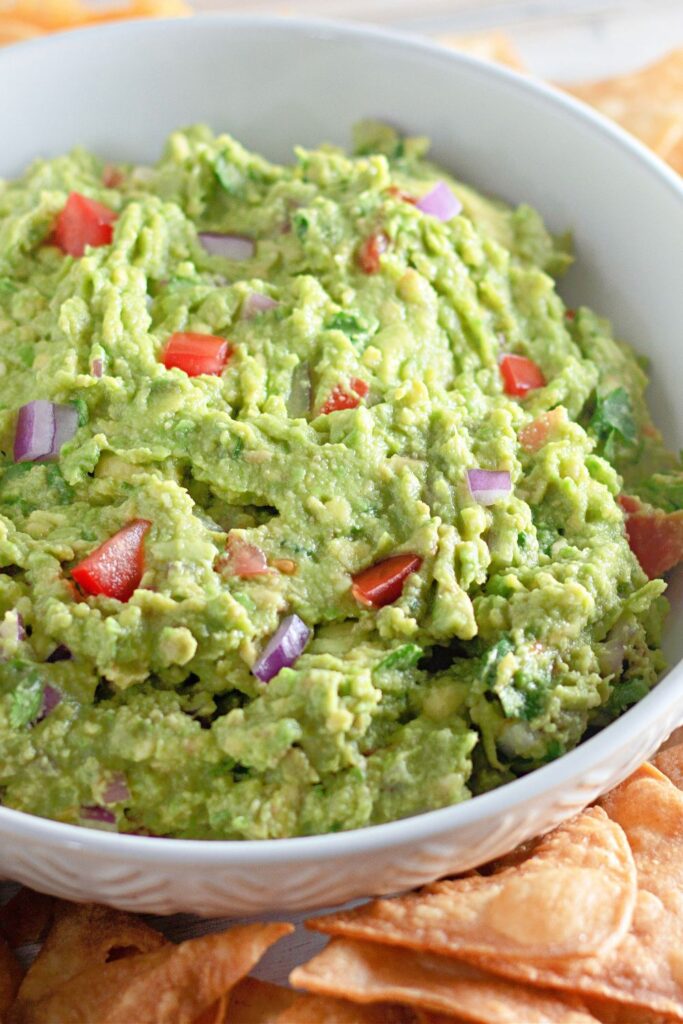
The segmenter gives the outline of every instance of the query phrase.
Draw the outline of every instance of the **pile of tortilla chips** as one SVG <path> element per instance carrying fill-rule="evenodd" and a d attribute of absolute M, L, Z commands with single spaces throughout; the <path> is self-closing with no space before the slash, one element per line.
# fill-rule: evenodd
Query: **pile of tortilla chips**
<path fill-rule="evenodd" d="M 23 41 L 48 33 L 107 21 L 141 17 L 171 17 L 190 13 L 190 7 L 182 0 L 128 0 L 124 3 L 113 3 L 110 8 L 96 8 L 80 0 L 0 0 L 0 45 Z"/>
<path fill-rule="evenodd" d="M 332 937 L 321 953 L 292 972 L 291 981 L 299 992 L 247 977 L 251 969 L 271 945 L 294 929 L 286 923 L 257 923 L 175 944 L 134 916 L 95 905 L 74 905 L 22 890 L 0 910 L 0 1023 L 5 1024 L 455 1024 L 465 1021 L 483 1024 L 661 1024 L 683 1020 L 683 749 L 683 742 L 658 755 L 596 804 L 546 836 L 479 870 L 394 899 L 379 899 L 356 908 L 309 920 L 307 926 Z M 39 954 L 24 976 L 10 948 L 43 940 Z"/>

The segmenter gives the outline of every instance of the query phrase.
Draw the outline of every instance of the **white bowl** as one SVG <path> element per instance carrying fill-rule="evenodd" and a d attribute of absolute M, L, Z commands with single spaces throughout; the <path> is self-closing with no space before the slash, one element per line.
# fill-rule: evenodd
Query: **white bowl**
<path fill-rule="evenodd" d="M 502 69 L 410 38 L 372 29 L 293 20 L 210 17 L 189 21 L 124 23 L 113 27 L 72 33 L 11 48 L 0 54 L 0 138 L 0 175 L 15 176 L 36 155 L 57 155 L 78 142 L 111 159 L 154 160 L 167 133 L 178 126 L 204 120 L 270 157 L 286 161 L 294 143 L 348 142 L 350 125 L 361 117 L 377 116 L 434 139 L 434 157 L 480 189 L 537 206 L 554 229 L 572 228 L 579 260 L 562 289 L 570 302 L 578 299 L 611 316 L 620 332 L 653 358 L 651 401 L 670 443 L 683 443 L 680 359 L 681 242 L 683 238 L 683 189 L 678 178 L 637 143 L 583 106 L 545 86 Z M 683 720 L 683 669 L 678 664 L 638 706 L 581 747 L 527 777 L 464 804 L 372 828 L 327 836 L 258 842 L 206 842 L 122 836 L 61 824 L 0 808 L 0 873 L 46 891 L 73 899 L 94 899 L 140 912 L 251 913 L 329 905 L 364 895 L 392 892 L 476 865 L 559 823 L 625 777 Z M 665 645 L 671 666 L 683 657 L 683 577 L 671 586 L 673 605 Z"/>

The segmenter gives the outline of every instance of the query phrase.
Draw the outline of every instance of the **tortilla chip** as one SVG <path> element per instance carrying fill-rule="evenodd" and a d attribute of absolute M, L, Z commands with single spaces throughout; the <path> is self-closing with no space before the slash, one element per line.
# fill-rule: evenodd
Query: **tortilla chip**
<path fill-rule="evenodd" d="M 0 932 L 12 948 L 38 942 L 45 934 L 52 921 L 55 898 L 23 887 L 0 909 Z"/>
<path fill-rule="evenodd" d="M 254 978 L 248 976 L 238 983 L 231 991 L 225 1016 L 222 1020 L 225 1024 L 276 1024 L 281 1014 L 290 1007 L 296 998 L 296 994 L 290 989 Z"/>
<path fill-rule="evenodd" d="M 508 958 L 534 958 L 583 957 L 613 948 L 628 931 L 636 898 L 636 869 L 624 832 L 599 808 L 588 809 L 541 840 L 528 860 L 490 875 L 448 880 L 393 900 L 381 900 L 307 922 L 314 930 L 453 956 L 465 954 L 504 956 Z"/>
<path fill-rule="evenodd" d="M 447 34 L 438 36 L 437 41 L 444 45 L 480 58 L 503 64 L 516 70 L 524 71 L 524 66 L 520 56 L 510 38 L 500 31 L 492 31 L 465 35 L 455 34 Z"/>
<path fill-rule="evenodd" d="M 42 999 L 79 974 L 125 956 L 148 953 L 168 944 L 162 935 L 131 915 L 94 904 L 80 905 L 56 901 L 54 913 L 54 922 L 41 950 L 22 983 L 17 1000 L 19 1007 Z"/>
<path fill-rule="evenodd" d="M 650 1011 L 599 1000 L 586 1000 L 587 1007 L 601 1024 L 672 1024 L 676 1019 L 668 1015 L 654 1014 Z"/>
<path fill-rule="evenodd" d="M 683 794 L 657 769 L 647 764 L 600 801 L 606 811 L 625 831 L 633 853 L 638 876 L 638 894 L 631 928 L 620 944 L 605 956 L 569 961 L 525 962 L 502 957 L 467 957 L 472 963 L 508 978 L 554 989 L 572 991 L 588 998 L 601 999 L 683 1020 Z"/>
<path fill-rule="evenodd" d="M 683 49 L 678 49 L 638 72 L 587 84 L 566 86 L 567 90 L 615 120 L 639 138 L 679 172 L 683 174 Z"/>
<path fill-rule="evenodd" d="M 56 31 L 76 27 L 84 24 L 138 17 L 168 17 L 190 13 L 190 7 L 182 0 L 134 0 L 124 5 L 114 3 L 106 9 L 95 10 L 80 0 L 11 0 L 0 5 L 0 38 L 5 21 L 13 20 L 31 26 L 37 31 Z"/>
<path fill-rule="evenodd" d="M 277 1018 L 277 1024 L 415 1024 L 417 1018 L 410 1008 L 396 1005 L 382 1004 L 362 1005 L 335 998 L 302 994 L 297 996 L 290 1008 Z M 235 1017 L 235 1024 L 242 1024 L 241 1018 Z M 451 1017 L 448 1024 L 455 1024 Z"/>
<path fill-rule="evenodd" d="M 227 1014 L 229 995 L 224 995 L 215 1003 L 197 1017 L 192 1024 L 223 1024 L 223 1022 L 228 1020 Z"/>
<path fill-rule="evenodd" d="M 152 952 L 129 956 L 85 970 L 38 1002 L 25 1004 L 20 1014 L 10 1018 L 10 1024 L 131 1024 L 190 1024 L 208 1010 L 244 976 L 274 942 L 293 931 L 293 926 L 282 923 L 265 923 L 241 926 L 222 933 L 206 935 L 178 944 L 167 944 Z"/>
<path fill-rule="evenodd" d="M 679 790 L 683 790 L 683 742 L 661 751 L 654 757 L 652 762 L 661 772 L 667 776 L 670 780 Z"/>
<path fill-rule="evenodd" d="M 0 45 L 6 45 L 23 41 L 40 36 L 44 34 L 40 27 L 36 26 L 29 22 L 22 19 L 10 17 L 5 17 L 0 13 Z"/>
<path fill-rule="evenodd" d="M 21 967 L 4 939 L 0 938 L 0 1021 L 4 1021 L 6 1013 L 13 1003 L 20 985 L 22 974 Z"/>

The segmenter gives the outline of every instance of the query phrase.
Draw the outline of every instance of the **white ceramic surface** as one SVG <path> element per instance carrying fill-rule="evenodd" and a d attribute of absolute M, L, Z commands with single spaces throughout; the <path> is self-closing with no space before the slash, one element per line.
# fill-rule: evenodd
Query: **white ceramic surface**
<path fill-rule="evenodd" d="M 434 156 L 464 179 L 510 200 L 533 202 L 555 229 L 574 228 L 579 262 L 562 288 L 571 303 L 579 299 L 612 316 L 619 330 L 653 358 L 652 402 L 671 442 L 683 443 L 680 356 L 681 243 L 683 239 L 683 189 L 678 178 L 622 132 L 567 98 L 509 71 L 393 34 L 322 23 L 216 17 L 186 22 L 132 23 L 65 35 L 5 50 L 0 56 L 0 174 L 12 176 L 36 155 L 55 155 L 80 142 L 113 159 L 154 160 L 166 133 L 179 125 L 204 120 L 273 158 L 286 159 L 293 143 L 348 142 L 350 124 L 363 116 L 377 116 L 434 139 Z M 174 841 L 115 835 L 49 822 L 0 807 L 0 873 L 71 899 L 94 899 L 138 911 L 240 914 L 328 905 L 363 895 L 391 892 L 478 864 L 553 826 L 623 778 L 653 751 L 683 717 L 683 668 L 677 667 L 636 708 L 580 748 L 526 778 L 460 806 L 369 829 L 327 836 L 256 843 Z M 683 577 L 672 583 L 673 610 L 665 640 L 671 665 L 683 658 Z"/>

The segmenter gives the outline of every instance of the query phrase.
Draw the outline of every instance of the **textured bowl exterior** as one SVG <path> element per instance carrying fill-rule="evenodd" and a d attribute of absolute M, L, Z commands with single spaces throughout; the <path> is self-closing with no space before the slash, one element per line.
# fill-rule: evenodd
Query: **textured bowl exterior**
<path fill-rule="evenodd" d="M 80 142 L 111 158 L 153 159 L 166 133 L 178 125 L 205 120 L 281 160 L 294 142 L 345 141 L 354 119 L 375 114 L 435 139 L 435 157 L 484 190 L 535 204 L 555 228 L 574 226 L 580 260 L 562 290 L 570 302 L 580 298 L 612 316 L 623 335 L 640 341 L 654 360 L 653 402 L 671 443 L 683 443 L 683 408 L 680 402 L 680 250 L 683 237 L 683 190 L 678 179 L 634 141 L 570 99 L 505 70 L 391 33 L 324 23 L 219 17 L 183 22 L 134 23 L 76 33 L 11 48 L 0 55 L 0 94 L 13 99 L 0 108 L 0 174 L 15 175 L 34 155 L 55 155 Z M 664 644 L 672 669 L 653 692 L 617 722 L 559 760 L 514 783 L 460 805 L 386 825 L 334 835 L 264 842 L 203 842 L 123 836 L 56 823 L 0 807 L 0 874 L 62 897 L 103 902 L 138 912 L 244 916 L 274 910 L 299 910 L 342 903 L 361 896 L 394 892 L 475 866 L 558 824 L 627 776 L 683 721 L 683 577 L 677 576 L 671 586 L 672 609 Z"/>

